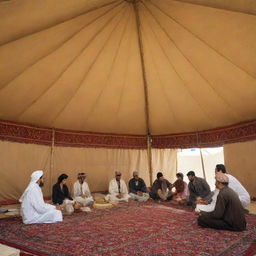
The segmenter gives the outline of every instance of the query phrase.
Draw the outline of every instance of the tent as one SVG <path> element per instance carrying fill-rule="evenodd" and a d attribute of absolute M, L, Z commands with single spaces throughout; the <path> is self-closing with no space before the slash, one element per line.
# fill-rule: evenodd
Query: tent
<path fill-rule="evenodd" d="M 30 174 L 34 169 L 44 169 L 47 183 L 44 192 L 50 196 L 52 185 L 61 172 L 67 172 L 72 182 L 80 170 L 86 171 L 93 191 L 106 190 L 108 181 L 116 170 L 121 170 L 126 181 L 133 171 L 137 169 L 149 185 L 159 169 L 169 178 L 173 179 L 177 170 L 176 148 L 207 147 L 224 145 L 225 165 L 245 186 L 252 195 L 256 195 L 255 183 L 256 123 L 256 2 L 252 0 L 76 0 L 22 0 L 0 1 L 0 120 L 0 157 L 1 163 L 0 200 L 17 199 L 28 182 Z"/>

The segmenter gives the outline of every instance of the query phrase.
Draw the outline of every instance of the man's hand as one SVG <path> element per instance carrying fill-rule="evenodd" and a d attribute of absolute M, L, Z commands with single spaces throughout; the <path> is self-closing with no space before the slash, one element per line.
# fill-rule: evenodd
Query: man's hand
<path fill-rule="evenodd" d="M 120 199 L 123 198 L 123 193 L 122 195 L 121 193 L 116 196 L 116 197 Z"/>
<path fill-rule="evenodd" d="M 63 208 L 59 205 L 54 206 L 56 207 L 56 209 L 61 211 L 62 209 Z"/>
<path fill-rule="evenodd" d="M 137 191 L 137 195 L 139 196 L 143 196 L 143 193 L 141 191 Z"/>

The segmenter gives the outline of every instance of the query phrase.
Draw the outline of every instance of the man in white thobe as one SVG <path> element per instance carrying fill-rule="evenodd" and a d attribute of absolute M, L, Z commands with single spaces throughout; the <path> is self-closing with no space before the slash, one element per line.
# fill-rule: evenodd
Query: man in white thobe
<path fill-rule="evenodd" d="M 92 196 L 91 195 L 89 187 L 86 181 L 85 182 L 86 176 L 86 174 L 84 173 L 78 173 L 77 181 L 75 182 L 73 186 L 74 200 L 79 203 L 80 203 L 84 206 L 86 206 L 90 204 L 94 201 Z"/>
<path fill-rule="evenodd" d="M 235 177 L 231 175 L 226 173 L 226 169 L 224 165 L 222 164 L 217 164 L 215 169 L 215 173 L 216 175 L 219 173 L 223 173 L 228 177 L 229 181 L 228 187 L 235 191 L 237 194 L 240 200 L 243 207 L 246 208 L 250 203 L 250 196 L 249 194 L 243 186 Z M 219 189 L 216 188 L 214 191 L 214 194 L 212 198 L 212 202 L 211 203 L 206 205 L 200 204 L 197 205 L 195 211 L 197 212 L 201 211 L 210 212 L 214 210 L 215 208 L 216 203 L 218 194 L 219 194 Z"/>
<path fill-rule="evenodd" d="M 45 223 L 51 223 L 63 221 L 62 212 L 52 205 L 48 204 L 44 202 L 43 196 L 41 188 L 43 185 L 43 170 L 37 170 L 32 173 L 30 182 L 19 201 L 21 202 L 21 214 L 24 224 Z"/>
<path fill-rule="evenodd" d="M 128 202 L 130 195 L 128 194 L 128 190 L 124 180 L 121 179 L 121 172 L 115 172 L 115 178 L 110 181 L 109 186 L 109 194 L 105 197 L 106 201 L 112 202 L 116 202 L 123 201 Z"/>

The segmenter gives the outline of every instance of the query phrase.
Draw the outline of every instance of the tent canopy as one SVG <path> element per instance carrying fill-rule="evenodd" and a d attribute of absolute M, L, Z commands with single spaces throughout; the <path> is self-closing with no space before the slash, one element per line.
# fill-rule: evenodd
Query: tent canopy
<path fill-rule="evenodd" d="M 151 134 L 156 135 L 200 131 L 256 119 L 256 2 L 252 0 L 147 0 L 135 1 L 113 0 L 37 0 L 10 1 L 0 1 L 0 60 L 0 119 L 28 123 L 42 126 L 66 129 L 121 134 Z"/>

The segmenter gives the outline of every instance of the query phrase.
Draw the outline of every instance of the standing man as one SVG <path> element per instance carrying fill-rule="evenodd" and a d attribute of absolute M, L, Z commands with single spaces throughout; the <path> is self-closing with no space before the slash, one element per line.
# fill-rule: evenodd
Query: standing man
<path fill-rule="evenodd" d="M 240 182 L 233 176 L 229 174 L 227 174 L 225 166 L 222 164 L 217 164 L 215 170 L 215 175 L 217 175 L 219 173 L 223 173 L 228 177 L 229 181 L 228 187 L 232 189 L 236 192 L 241 202 L 243 207 L 246 208 L 250 203 L 250 196 L 249 194 Z M 204 211 L 206 212 L 210 212 L 214 210 L 216 204 L 218 193 L 219 195 L 219 190 L 217 187 L 214 191 L 214 192 L 211 203 L 206 205 L 198 204 L 197 203 L 196 210 L 197 212 Z M 245 209 L 246 213 L 248 210 Z"/>
<path fill-rule="evenodd" d="M 90 204 L 94 201 L 92 196 L 91 195 L 89 187 L 86 181 L 85 182 L 86 176 L 86 174 L 84 173 L 78 173 L 77 179 L 78 179 L 74 184 L 73 186 L 74 198 L 75 201 L 82 204 L 84 206 L 86 206 Z"/>
<path fill-rule="evenodd" d="M 219 191 L 216 204 L 214 211 L 210 212 L 200 212 L 198 219 L 198 225 L 211 228 L 238 231 L 242 231 L 246 229 L 246 222 L 243 208 L 240 200 L 239 199 L 237 194 L 232 189 L 228 187 L 229 179 L 226 175 L 221 172 L 216 174 L 216 182 L 215 184 Z"/>
<path fill-rule="evenodd" d="M 115 202 L 123 201 L 128 202 L 130 196 L 128 193 L 127 187 L 124 181 L 124 180 L 121 179 L 121 172 L 117 171 L 116 173 L 115 171 L 115 178 L 110 181 L 109 186 L 109 194 L 105 197 L 106 201 Z"/>
<path fill-rule="evenodd" d="M 21 214 L 24 224 L 45 223 L 51 223 L 63 221 L 62 212 L 60 211 L 60 207 L 56 207 L 52 205 L 48 204 L 44 202 L 43 196 L 41 188 L 44 184 L 43 175 L 43 170 L 38 170 L 33 172 L 31 176 L 31 180 L 28 186 L 21 197 L 19 201 L 21 202 Z"/>
<path fill-rule="evenodd" d="M 141 202 L 146 201 L 149 199 L 149 194 L 148 194 L 146 185 L 143 179 L 138 177 L 138 172 L 134 171 L 136 172 L 133 172 L 133 177 L 129 182 L 129 189 L 130 195 L 133 199 Z"/>
<path fill-rule="evenodd" d="M 250 196 L 246 189 L 243 186 L 235 177 L 231 175 L 226 173 L 226 169 L 224 165 L 222 164 L 217 164 L 215 170 L 215 174 L 222 172 L 223 173 L 227 176 L 229 180 L 229 184 L 228 186 L 236 192 L 241 202 L 243 207 L 246 208 L 250 203 Z"/>
<path fill-rule="evenodd" d="M 205 179 L 198 177 L 195 176 L 195 172 L 193 171 L 189 171 L 187 174 L 189 181 L 190 181 L 188 186 L 189 190 L 189 200 L 188 205 L 190 205 L 194 208 L 196 207 L 196 203 L 199 202 L 205 202 L 205 204 L 210 203 L 211 201 L 212 194 L 209 186 Z"/>

